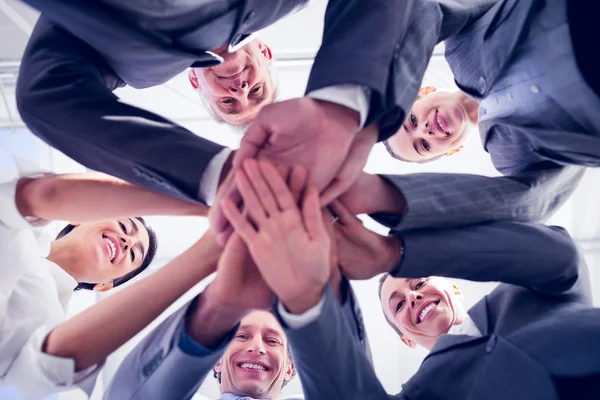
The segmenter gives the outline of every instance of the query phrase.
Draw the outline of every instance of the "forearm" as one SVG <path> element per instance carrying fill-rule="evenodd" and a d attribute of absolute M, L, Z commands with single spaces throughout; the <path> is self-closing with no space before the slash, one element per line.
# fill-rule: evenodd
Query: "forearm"
<path fill-rule="evenodd" d="M 73 174 L 51 175 L 35 179 L 22 179 L 19 183 L 17 191 L 17 205 L 22 215 L 39 217 L 48 220 L 66 220 L 80 222 L 139 215 L 192 215 L 203 216 L 207 214 L 209 207 L 184 201 L 138 187 L 120 179 L 107 175 L 99 174 Z"/>
<path fill-rule="evenodd" d="M 400 266 L 390 271 L 395 277 L 410 278 L 417 278 L 429 276 L 442 276 L 484 282 L 501 282 L 516 285 L 547 294 L 556 295 L 564 294 L 571 289 L 578 279 L 580 258 L 576 247 L 565 229 L 537 224 L 527 224 L 512 222 L 494 222 L 451 229 L 426 229 L 412 231 L 400 234 L 404 245 L 404 254 Z"/>
<path fill-rule="evenodd" d="M 195 342 L 208 349 L 213 349 L 222 341 L 223 337 L 237 325 L 242 317 L 249 311 L 243 307 L 229 307 L 220 302 L 213 292 L 211 285 L 202 293 L 197 298 L 193 308 L 186 317 L 186 332 L 193 338 Z"/>
<path fill-rule="evenodd" d="M 74 359 L 77 371 L 82 370 L 103 360 L 160 315 L 165 309 L 196 284 L 214 272 L 221 251 L 214 239 L 206 234 L 199 242 L 149 277 L 119 292 L 55 328 L 46 338 L 43 351 L 56 356 Z"/>

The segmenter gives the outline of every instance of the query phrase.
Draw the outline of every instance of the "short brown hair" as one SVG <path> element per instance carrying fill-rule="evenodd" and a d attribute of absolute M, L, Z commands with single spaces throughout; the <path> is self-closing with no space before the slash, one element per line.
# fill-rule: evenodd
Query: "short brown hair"
<path fill-rule="evenodd" d="M 378 284 L 378 295 L 379 299 L 382 304 L 382 310 L 386 321 L 402 339 L 403 333 L 389 320 L 386 314 L 383 310 L 383 304 L 381 296 L 382 294 L 382 289 L 383 285 L 386 280 L 392 274 L 388 273 L 384 273 L 380 278 Z"/>

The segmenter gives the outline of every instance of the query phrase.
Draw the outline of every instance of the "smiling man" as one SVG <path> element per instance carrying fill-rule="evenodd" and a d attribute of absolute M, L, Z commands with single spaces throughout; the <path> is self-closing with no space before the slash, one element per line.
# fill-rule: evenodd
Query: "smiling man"
<path fill-rule="evenodd" d="M 218 400 L 232 400 L 240 397 L 258 399 L 274 399 L 279 398 L 280 391 L 295 374 L 295 369 L 291 356 L 286 336 L 273 314 L 267 311 L 254 311 L 242 319 L 239 327 L 231 343 L 214 369 L 214 374 L 220 385 L 222 394 Z"/>
<path fill-rule="evenodd" d="M 244 128 L 253 120 L 264 105 L 271 103 L 278 97 L 277 84 L 271 64 L 273 60 L 271 49 L 262 41 L 255 39 L 235 52 L 230 54 L 225 47 L 218 54 L 224 59 L 222 64 L 208 68 L 189 68 L 188 74 L 191 85 L 198 93 L 203 101 L 205 108 L 217 121 Z"/>

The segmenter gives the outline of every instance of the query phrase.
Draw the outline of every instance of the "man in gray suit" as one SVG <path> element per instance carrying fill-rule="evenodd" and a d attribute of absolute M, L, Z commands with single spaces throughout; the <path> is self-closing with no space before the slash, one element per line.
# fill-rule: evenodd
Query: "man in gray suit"
<path fill-rule="evenodd" d="M 272 173 L 246 180 L 240 171 L 238 181 L 252 224 L 229 202 L 225 202 L 225 212 L 236 232 L 243 238 L 264 279 L 280 300 L 276 311 L 291 343 L 295 363 L 301 377 L 305 396 L 312 399 L 545 399 L 597 398 L 600 394 L 600 309 L 593 308 L 587 268 L 571 238 L 562 228 L 512 222 L 498 222 L 453 229 L 417 230 L 386 238 L 365 229 L 360 221 L 339 201 L 332 203 L 338 234 L 336 242 L 340 265 L 350 278 L 369 278 L 384 271 L 405 279 L 389 279 L 382 298 L 390 322 L 409 338 L 433 349 L 416 374 L 404 385 L 402 393 L 390 397 L 384 390 L 353 336 L 326 280 L 329 269 L 323 254 L 328 254 L 330 243 L 323 234 L 324 228 L 314 188 L 308 189 L 302 208 L 302 219 L 298 207 Z M 435 279 L 422 276 L 444 276 L 480 281 L 500 281 L 500 286 L 465 313 L 457 300 L 458 290 Z M 302 323 L 290 325 L 289 313 L 302 317 Z M 307 277 L 297 280 L 299 270 Z M 292 239 L 280 234 L 284 228 Z"/>
<path fill-rule="evenodd" d="M 482 141 L 501 177 L 488 177 L 466 174 L 425 173 L 383 177 L 401 191 L 395 217 L 378 219 L 388 226 L 401 231 L 433 226 L 455 226 L 486 221 L 505 220 L 528 222 L 543 221 L 561 206 L 575 189 L 587 166 L 600 166 L 600 90 L 584 71 L 587 67 L 579 56 L 589 51 L 589 44 L 594 38 L 571 33 L 581 29 L 579 19 L 594 14 L 593 10 L 578 12 L 593 3 L 568 0 L 542 1 L 538 0 L 460 1 L 429 0 L 416 3 L 413 10 L 403 46 L 392 67 L 398 93 L 403 95 L 402 107 L 408 110 L 421 81 L 435 44 L 444 40 L 446 59 L 462 92 L 479 102 L 477 118 Z M 408 134 L 418 136 L 420 146 L 406 145 L 401 157 L 414 161 L 430 159 L 435 144 L 428 138 L 445 135 L 435 128 L 437 106 L 433 105 L 425 116 L 409 125 L 410 112 L 405 120 Z M 382 211 L 376 203 L 381 196 L 364 188 L 371 185 L 364 176 L 349 192 L 343 201 L 357 213 Z"/>

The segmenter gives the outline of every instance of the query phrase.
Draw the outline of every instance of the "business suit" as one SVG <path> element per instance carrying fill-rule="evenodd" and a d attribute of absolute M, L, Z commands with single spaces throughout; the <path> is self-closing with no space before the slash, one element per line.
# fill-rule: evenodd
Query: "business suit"
<path fill-rule="evenodd" d="M 567 233 L 560 228 L 531 224 L 499 222 L 454 229 L 420 230 L 403 234 L 404 256 L 400 265 L 393 273 L 394 277 L 417 278 L 427 276 L 443 276 L 479 281 L 500 281 L 499 286 L 467 312 L 483 336 L 451 335 L 441 336 L 414 376 L 404 385 L 401 393 L 395 396 L 387 395 L 372 369 L 365 363 L 361 353 L 340 321 L 339 309 L 328 292 L 322 313 L 315 321 L 298 330 L 286 329 L 306 397 L 312 399 L 462 399 L 557 399 L 556 382 L 595 375 L 600 378 L 600 345 L 597 340 L 600 330 L 600 309 L 592 308 L 587 267 Z M 600 395 L 600 387 L 596 386 L 594 396 Z"/>
<path fill-rule="evenodd" d="M 376 217 L 383 223 L 400 231 L 432 226 L 455 226 L 493 220 L 543 221 L 562 205 L 575 189 L 587 166 L 600 166 L 600 101 L 579 73 L 573 53 L 566 10 L 567 0 L 546 1 L 538 0 L 460 1 L 430 0 L 415 4 L 403 46 L 392 67 L 396 97 L 395 107 L 406 110 L 410 108 L 435 44 L 444 40 L 446 57 L 459 88 L 479 102 L 479 130 L 484 147 L 496 168 L 504 177 L 486 177 L 477 175 L 436 173 L 383 176 L 404 193 L 408 206 L 404 216 Z"/>
<path fill-rule="evenodd" d="M 223 147 L 197 137 L 182 127 L 157 115 L 120 102 L 111 92 L 124 84 L 139 88 L 161 84 L 189 67 L 209 67 L 220 63 L 219 58 L 206 52 L 227 43 L 234 49 L 244 43 L 251 33 L 267 26 L 305 4 L 307 0 L 231 0 L 124 2 L 109 0 L 93 2 L 80 2 L 72 0 L 26 0 L 25 2 L 42 11 L 22 60 L 16 94 L 18 108 L 24 121 L 33 133 L 85 166 L 117 176 L 143 187 L 188 200 L 198 200 L 201 178 L 210 162 Z M 384 39 L 401 37 L 402 25 L 414 0 L 377 1 L 367 0 L 331 0 L 328 5 L 323 42 L 312 69 L 307 92 L 341 84 L 353 84 L 369 88 L 375 99 L 382 99 L 386 90 L 388 68 L 394 52 L 394 42 Z M 355 48 L 373 60 L 366 63 L 357 60 L 350 48 Z M 384 107 L 372 106 L 369 119 L 375 120 Z"/>
<path fill-rule="evenodd" d="M 163 322 L 145 338 L 126 356 L 109 384 L 104 396 L 105 400 L 164 400 L 171 399 L 175 400 L 190 399 L 198 389 L 206 376 L 223 354 L 237 329 L 236 327 L 222 339 L 218 348 L 201 356 L 191 355 L 182 350 L 179 344 L 182 339 L 181 331 L 189 304 L 187 304 Z M 363 323 L 361 312 L 354 293 L 347 280 L 343 280 L 342 289 L 346 294 L 344 303 L 339 308 L 343 321 L 348 333 L 364 357 L 366 363 L 372 364 L 371 352 Z"/>

